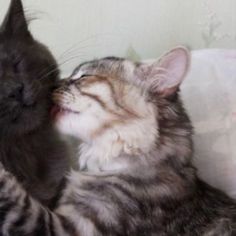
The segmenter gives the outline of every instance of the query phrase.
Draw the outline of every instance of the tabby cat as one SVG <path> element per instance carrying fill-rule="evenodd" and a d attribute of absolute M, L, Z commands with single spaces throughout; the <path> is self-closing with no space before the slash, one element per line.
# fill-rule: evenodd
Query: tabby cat
<path fill-rule="evenodd" d="M 56 132 L 51 120 L 50 114 L 53 103 L 51 94 L 58 82 L 58 70 L 56 62 L 51 54 L 46 47 L 35 40 L 29 32 L 22 5 L 21 0 L 12 0 L 8 13 L 0 29 L 0 161 L 4 165 L 5 169 L 12 173 L 27 191 L 35 198 L 44 204 L 49 205 L 53 200 L 63 182 L 63 176 L 66 172 L 68 168 L 67 154 L 66 147 Z M 4 209 L 8 209 L 7 204 Z"/>
<path fill-rule="evenodd" d="M 82 141 L 78 158 L 80 170 L 70 174 L 64 191 L 55 211 L 49 211 L 27 195 L 14 178 L 1 167 L 0 173 L 0 209 L 1 213 L 0 222 L 2 235 L 21 236 L 37 235 L 44 236 L 178 236 L 223 236 L 236 235 L 236 203 L 223 193 L 209 186 L 197 177 L 196 171 L 191 162 L 193 152 L 192 145 L 192 129 L 190 121 L 183 107 L 178 93 L 179 87 L 185 76 L 189 66 L 190 60 L 189 52 L 185 48 L 179 47 L 162 56 L 160 60 L 150 63 L 136 63 L 120 58 L 107 58 L 84 63 L 78 67 L 70 78 L 64 81 L 60 88 L 54 94 L 54 99 L 59 108 L 56 118 L 58 127 L 65 133 L 75 136 Z"/>

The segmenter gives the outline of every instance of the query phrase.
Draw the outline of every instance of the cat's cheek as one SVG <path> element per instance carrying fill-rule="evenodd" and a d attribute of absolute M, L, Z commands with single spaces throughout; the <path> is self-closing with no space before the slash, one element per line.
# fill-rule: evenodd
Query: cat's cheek
<path fill-rule="evenodd" d="M 63 113 L 65 114 L 60 114 L 57 118 L 55 123 L 57 128 L 61 133 L 72 136 L 76 138 L 85 142 L 90 142 L 92 138 L 92 133 L 93 135 L 94 131 L 98 130 L 100 126 L 99 122 L 93 117 L 88 115 L 83 115 L 72 113 Z"/>

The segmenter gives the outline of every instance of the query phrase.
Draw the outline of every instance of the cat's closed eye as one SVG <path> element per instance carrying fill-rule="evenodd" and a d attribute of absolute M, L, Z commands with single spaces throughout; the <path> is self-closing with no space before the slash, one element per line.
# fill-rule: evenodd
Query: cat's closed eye
<path fill-rule="evenodd" d="M 85 78 L 93 75 L 90 74 L 82 74 L 82 75 L 74 77 L 71 77 L 70 81 L 69 79 L 67 83 L 72 84 L 76 83 L 80 83 L 85 80 L 87 79 Z"/>
<path fill-rule="evenodd" d="M 86 77 L 91 76 L 93 75 L 90 74 L 83 74 L 81 75 L 77 78 L 73 79 L 76 80 L 80 80 Z"/>
<path fill-rule="evenodd" d="M 86 74 L 84 74 L 79 77 L 82 78 L 90 75 Z"/>

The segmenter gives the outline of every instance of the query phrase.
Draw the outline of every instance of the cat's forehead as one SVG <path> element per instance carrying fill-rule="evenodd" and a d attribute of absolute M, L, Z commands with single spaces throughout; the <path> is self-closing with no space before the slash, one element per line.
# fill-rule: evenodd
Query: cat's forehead
<path fill-rule="evenodd" d="M 136 66 L 134 62 L 122 58 L 114 57 L 107 57 L 102 59 L 90 61 L 79 65 L 74 71 L 71 77 L 73 79 L 78 79 L 85 75 L 91 75 L 110 76 L 120 77 L 124 78 L 132 74 Z"/>

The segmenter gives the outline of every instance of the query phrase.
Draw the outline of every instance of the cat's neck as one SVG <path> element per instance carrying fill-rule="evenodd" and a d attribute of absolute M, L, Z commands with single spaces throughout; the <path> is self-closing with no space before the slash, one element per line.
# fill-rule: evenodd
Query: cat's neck
<path fill-rule="evenodd" d="M 133 126 L 118 128 L 108 132 L 98 137 L 97 139 L 90 143 L 83 143 L 80 145 L 79 164 L 81 170 L 94 171 L 121 171 L 128 168 L 146 163 L 149 165 L 157 164 L 161 161 L 174 157 L 174 160 L 181 165 L 184 165 L 191 162 L 192 152 L 192 128 L 191 123 L 188 117 L 185 113 L 181 103 L 175 104 L 176 111 L 182 114 L 181 116 L 175 115 L 169 104 L 163 104 L 159 106 L 159 113 L 158 120 L 147 122 L 143 125 L 139 123 L 134 123 Z"/>
<path fill-rule="evenodd" d="M 126 127 L 127 126 L 118 126 L 115 128 L 106 132 L 91 142 L 82 143 L 80 146 L 80 151 L 79 164 L 81 169 L 86 169 L 89 171 L 110 171 L 123 169 L 128 166 L 131 159 L 149 152 L 151 150 L 155 147 L 155 141 L 158 134 L 157 130 L 157 125 L 156 120 L 150 120 L 143 122 L 135 122 Z"/>

